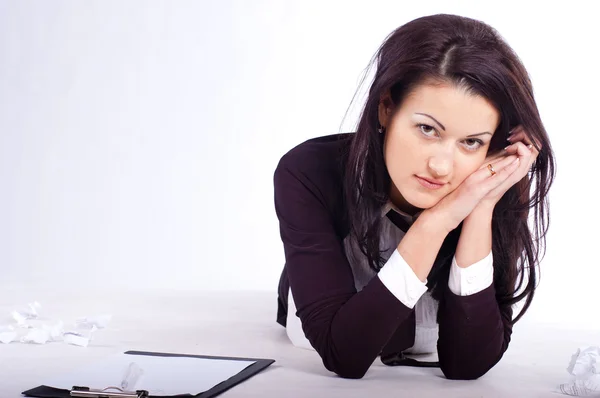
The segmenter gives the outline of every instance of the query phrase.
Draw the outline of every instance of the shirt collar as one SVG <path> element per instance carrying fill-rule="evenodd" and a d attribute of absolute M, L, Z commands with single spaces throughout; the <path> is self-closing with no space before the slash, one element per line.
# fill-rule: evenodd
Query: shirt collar
<path fill-rule="evenodd" d="M 386 216 L 390 210 L 394 211 L 405 219 L 411 224 L 416 220 L 423 211 L 424 210 L 421 210 L 413 215 L 411 215 L 399 209 L 389 200 L 388 201 L 382 208 L 382 217 Z"/>

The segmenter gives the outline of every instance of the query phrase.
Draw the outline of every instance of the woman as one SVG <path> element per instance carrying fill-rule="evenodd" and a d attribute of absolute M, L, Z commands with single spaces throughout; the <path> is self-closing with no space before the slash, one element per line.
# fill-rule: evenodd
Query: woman
<path fill-rule="evenodd" d="M 499 361 L 508 347 L 514 323 L 524 314 L 532 300 L 548 222 L 547 194 L 554 176 L 554 160 L 550 143 L 535 103 L 530 78 L 516 55 L 492 28 L 478 21 L 453 15 L 434 15 L 415 20 L 393 31 L 380 48 L 375 59 L 377 69 L 355 133 L 320 137 L 301 144 L 282 157 L 274 175 L 275 203 L 286 260 L 280 280 L 278 318 L 295 345 L 316 350 L 327 369 L 345 378 L 361 378 L 378 356 L 387 365 L 420 365 L 403 354 L 437 353 L 441 370 L 450 379 L 474 379 L 483 375 Z M 521 312 L 514 317 L 512 306 L 524 299 Z M 528 224 L 529 209 L 533 209 L 531 230 Z"/>

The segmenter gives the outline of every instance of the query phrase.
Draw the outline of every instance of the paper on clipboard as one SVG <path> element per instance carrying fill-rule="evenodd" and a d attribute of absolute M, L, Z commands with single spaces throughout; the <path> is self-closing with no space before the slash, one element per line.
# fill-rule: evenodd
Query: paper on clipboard
<path fill-rule="evenodd" d="M 51 387 L 70 390 L 74 386 L 86 386 L 92 388 L 105 388 L 111 386 L 119 386 L 133 363 L 143 371 L 142 375 L 134 386 L 128 385 L 129 390 L 147 390 L 150 395 L 167 395 L 190 394 L 194 395 L 205 391 L 235 375 L 256 361 L 214 359 L 183 357 L 171 357 L 119 354 L 101 360 L 86 367 L 79 368 L 75 371 L 45 381 L 44 385 Z"/>

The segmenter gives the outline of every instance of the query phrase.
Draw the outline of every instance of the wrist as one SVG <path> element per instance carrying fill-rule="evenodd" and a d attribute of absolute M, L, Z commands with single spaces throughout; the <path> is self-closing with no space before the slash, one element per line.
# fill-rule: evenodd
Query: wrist
<path fill-rule="evenodd" d="M 476 263 L 489 254 L 492 249 L 492 223 L 493 207 L 481 206 L 483 207 L 476 207 L 464 220 L 460 236 L 455 253 L 456 262 L 459 267 L 464 268 Z"/>
<path fill-rule="evenodd" d="M 424 210 L 417 220 L 421 224 L 423 229 L 427 231 L 432 237 L 440 237 L 443 239 L 453 230 L 459 225 L 453 225 L 450 217 L 440 209 L 434 207 L 429 209 Z"/>
<path fill-rule="evenodd" d="M 465 221 L 470 219 L 471 220 L 475 219 L 483 222 L 487 221 L 491 222 L 495 205 L 491 205 L 482 202 L 474 208 L 472 212 L 466 217 Z"/>
<path fill-rule="evenodd" d="M 444 225 L 440 223 L 440 219 L 435 217 L 436 213 L 432 213 L 425 210 L 415 221 L 400 241 L 397 248 L 398 252 L 414 273 L 422 282 L 426 281 L 440 249 L 447 235 Z"/>

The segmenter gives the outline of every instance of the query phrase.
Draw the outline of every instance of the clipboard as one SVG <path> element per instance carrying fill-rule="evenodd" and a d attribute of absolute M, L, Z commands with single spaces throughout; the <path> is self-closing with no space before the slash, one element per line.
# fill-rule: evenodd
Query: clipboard
<path fill-rule="evenodd" d="M 215 397 L 230 389 L 262 371 L 276 361 L 272 359 L 258 358 L 224 357 L 220 356 L 191 355 L 174 353 L 146 352 L 145 351 L 127 351 L 122 354 L 165 357 L 178 357 L 208 359 L 239 361 L 252 361 L 253 363 L 235 375 L 205 391 L 197 393 L 191 392 L 185 395 L 175 395 L 178 397 L 186 397 L 209 398 Z M 21 393 L 27 397 L 50 398 L 69 398 L 78 397 L 101 398 L 107 397 L 140 398 L 167 398 L 175 396 L 169 396 L 149 395 L 147 391 L 141 390 L 136 391 L 110 390 L 106 388 L 109 386 L 75 386 L 70 390 L 41 385 Z M 77 392 L 84 392 L 78 396 Z"/>

